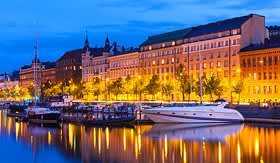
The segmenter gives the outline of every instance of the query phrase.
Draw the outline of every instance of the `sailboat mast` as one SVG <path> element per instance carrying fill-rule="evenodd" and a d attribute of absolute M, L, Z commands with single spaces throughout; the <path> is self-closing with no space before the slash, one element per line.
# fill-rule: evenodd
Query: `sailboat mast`
<path fill-rule="evenodd" d="M 36 41 L 35 52 L 34 67 L 34 97 L 35 105 L 36 105 L 38 93 L 37 86 L 38 88 L 38 74 L 37 69 L 38 71 L 37 67 L 38 65 L 37 61 L 38 63 L 38 21 L 36 27 L 37 32 Z"/>
<path fill-rule="evenodd" d="M 199 39 L 198 41 L 198 45 L 199 59 L 199 71 L 200 85 L 200 104 L 202 104 L 202 64 L 201 59 L 200 46 Z"/>

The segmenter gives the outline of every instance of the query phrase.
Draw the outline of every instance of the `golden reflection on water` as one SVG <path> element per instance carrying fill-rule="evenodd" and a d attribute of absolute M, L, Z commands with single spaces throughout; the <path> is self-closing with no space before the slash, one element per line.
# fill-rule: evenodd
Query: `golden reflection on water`
<path fill-rule="evenodd" d="M 63 124 L 61 128 L 49 128 L 31 125 L 24 122 L 15 122 L 15 119 L 7 117 L 5 111 L 0 111 L 0 126 L 0 135 L 2 136 L 14 138 L 14 140 L 25 144 L 29 144 L 34 151 L 39 150 L 43 146 L 50 146 L 54 147 L 58 150 L 66 157 L 74 157 L 88 163 L 93 160 L 101 160 L 108 161 L 121 160 L 131 162 L 226 162 L 279 162 L 280 158 L 280 126 L 262 125 L 263 126 L 252 125 L 225 125 L 197 127 L 182 125 L 154 125 L 130 126 L 129 128 L 115 127 L 95 127 L 89 128 L 72 124 Z M 4 126 L 7 119 L 7 127 Z"/>

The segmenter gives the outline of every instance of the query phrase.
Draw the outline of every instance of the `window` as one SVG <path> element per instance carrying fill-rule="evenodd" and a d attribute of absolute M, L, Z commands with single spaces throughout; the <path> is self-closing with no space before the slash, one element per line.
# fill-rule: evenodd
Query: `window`
<path fill-rule="evenodd" d="M 218 71 L 217 73 L 217 77 L 221 77 L 221 72 Z"/>
<path fill-rule="evenodd" d="M 274 93 L 277 94 L 278 92 L 278 88 L 276 84 L 274 87 Z"/>
<path fill-rule="evenodd" d="M 278 65 L 278 56 L 275 56 L 274 59 L 274 64 L 277 65 Z"/>
<path fill-rule="evenodd" d="M 217 67 L 220 68 L 221 66 L 221 62 L 219 60 L 217 63 Z"/>
<path fill-rule="evenodd" d="M 155 65 L 155 60 L 153 60 L 153 65 Z"/>
<path fill-rule="evenodd" d="M 186 49 L 183 51 L 188 52 L 188 48 L 184 48 Z"/>
<path fill-rule="evenodd" d="M 266 66 L 266 57 L 264 57 L 263 60 L 263 65 Z"/>
<path fill-rule="evenodd" d="M 269 64 L 271 67 L 272 63 L 272 57 L 269 57 Z"/>
<path fill-rule="evenodd" d="M 272 72 L 269 72 L 269 78 L 271 81 L 272 77 Z"/>
<path fill-rule="evenodd" d="M 162 59 L 162 66 L 164 63 L 164 59 Z"/>
<path fill-rule="evenodd" d="M 236 40 L 233 40 L 233 45 L 236 45 Z"/>
<path fill-rule="evenodd" d="M 233 60 L 233 62 L 232 66 L 236 66 L 236 60 Z"/>
<path fill-rule="evenodd" d="M 246 62 L 247 61 L 243 60 L 243 67 L 246 67 Z"/>
<path fill-rule="evenodd" d="M 224 77 L 228 77 L 228 70 L 225 70 L 224 73 Z"/>
<path fill-rule="evenodd" d="M 203 56 L 204 61 L 205 60 L 207 59 L 206 54 Z"/>
<path fill-rule="evenodd" d="M 260 58 L 257 59 L 258 65 L 260 67 L 262 62 Z"/>
<path fill-rule="evenodd" d="M 180 59 L 178 57 L 177 59 L 177 63 L 179 63 Z"/>
<path fill-rule="evenodd" d="M 225 55 L 226 58 L 228 56 L 228 52 L 226 50 Z"/>
<path fill-rule="evenodd" d="M 258 80 L 261 80 L 261 72 L 259 72 L 258 75 Z"/>
<path fill-rule="evenodd" d="M 167 67 L 166 70 L 166 72 L 169 72 L 169 67 Z"/>
<path fill-rule="evenodd" d="M 207 63 L 203 63 L 203 68 L 206 69 L 207 67 Z"/>
<path fill-rule="evenodd" d="M 217 58 L 220 58 L 221 56 L 220 52 L 218 52 Z"/>
<path fill-rule="evenodd" d="M 174 63 L 174 58 L 172 58 L 172 63 Z"/>
<path fill-rule="evenodd" d="M 266 72 L 264 72 L 263 77 L 264 75 L 263 79 L 266 80 L 267 79 Z"/>
<path fill-rule="evenodd" d="M 193 66 L 194 65 L 190 64 L 190 70 L 193 70 Z"/>
<path fill-rule="evenodd" d="M 225 46 L 228 46 L 228 41 L 226 41 L 225 44 Z"/>
<path fill-rule="evenodd" d="M 253 79 L 256 80 L 257 76 L 255 72 L 254 71 L 254 75 Z"/>
<path fill-rule="evenodd" d="M 233 50 L 233 52 L 232 56 L 236 56 L 236 50 Z"/>
<path fill-rule="evenodd" d="M 213 53 L 211 53 L 210 56 L 211 59 L 215 58 L 214 57 Z"/>
<path fill-rule="evenodd" d="M 212 42 L 211 44 L 211 48 L 214 48 L 214 44 Z"/>
<path fill-rule="evenodd" d="M 164 73 L 164 69 L 163 67 L 161 72 Z"/>
<path fill-rule="evenodd" d="M 249 59 L 247 60 L 248 64 L 248 67 L 251 67 L 251 60 Z"/>
<path fill-rule="evenodd" d="M 210 62 L 210 68 L 214 68 L 214 62 Z"/>
<path fill-rule="evenodd" d="M 274 72 L 274 79 L 278 79 L 278 73 L 276 72 Z"/>
<path fill-rule="evenodd" d="M 256 67 L 256 59 L 254 57 L 253 62 L 253 67 Z"/>
<path fill-rule="evenodd" d="M 157 73 L 161 72 L 160 71 L 159 67 L 157 70 Z"/>
<path fill-rule="evenodd" d="M 251 80 L 251 73 L 248 73 L 248 79 Z"/>
<path fill-rule="evenodd" d="M 199 70 L 200 68 L 200 64 L 198 62 L 196 65 L 196 70 Z"/>
<path fill-rule="evenodd" d="M 224 67 L 228 67 L 228 60 L 225 60 L 224 63 Z"/>
<path fill-rule="evenodd" d="M 267 92 L 267 86 L 264 86 L 264 87 L 263 91 L 265 95 Z"/>
<path fill-rule="evenodd" d="M 197 61 L 201 60 L 200 59 L 200 55 L 197 55 Z"/>
<path fill-rule="evenodd" d="M 191 56 L 190 59 L 190 61 L 193 61 L 193 56 Z"/>
<path fill-rule="evenodd" d="M 169 59 L 167 59 L 166 64 L 169 64 Z"/>
<path fill-rule="evenodd" d="M 157 65 L 160 65 L 160 61 L 158 59 L 157 61 Z"/>
<path fill-rule="evenodd" d="M 185 62 L 187 62 L 187 56 L 185 56 L 184 61 Z"/>

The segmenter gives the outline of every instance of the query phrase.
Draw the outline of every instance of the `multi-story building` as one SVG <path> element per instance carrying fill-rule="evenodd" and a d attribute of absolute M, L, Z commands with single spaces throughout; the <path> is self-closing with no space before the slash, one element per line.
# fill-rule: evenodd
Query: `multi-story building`
<path fill-rule="evenodd" d="M 279 90 L 280 76 L 279 77 L 280 69 L 280 65 L 279 61 L 280 57 L 280 44 L 273 44 L 275 45 L 251 46 L 241 49 L 240 55 L 241 65 L 242 78 L 244 82 L 245 86 L 241 97 L 242 101 L 247 102 L 263 102 L 271 100 L 275 102 L 279 101 L 280 94 Z"/>
<path fill-rule="evenodd" d="M 200 67 L 202 68 L 202 75 L 207 76 L 215 75 L 224 79 L 223 83 L 228 87 L 237 80 L 240 78 L 240 58 L 239 53 L 240 49 L 252 44 L 259 44 L 264 43 L 264 39 L 268 37 L 265 26 L 265 18 L 262 16 L 251 14 L 251 15 L 235 18 L 199 26 L 166 33 L 149 37 L 145 42 L 140 45 L 140 72 L 143 77 L 147 79 L 153 74 L 157 74 L 161 75 L 162 79 L 168 79 L 175 76 L 174 70 L 181 64 L 184 66 L 184 70 L 191 76 L 192 80 L 198 80 Z"/>
<path fill-rule="evenodd" d="M 41 84 L 42 75 L 41 72 L 42 68 L 42 64 L 39 60 L 38 58 L 36 62 L 35 63 L 35 58 L 32 62 L 31 66 L 25 65 L 27 66 L 23 66 L 20 70 L 20 87 L 25 88 L 29 87 L 32 84 L 34 84 L 34 80 L 35 76 L 34 70 L 36 70 L 38 76 L 37 76 L 39 87 Z"/>
<path fill-rule="evenodd" d="M 6 73 L 2 74 L 0 74 L 0 89 L 4 90 L 7 89 L 15 88 L 19 86 L 19 81 L 17 80 L 11 80 L 10 76 Z"/>
<path fill-rule="evenodd" d="M 56 83 L 56 63 L 54 62 L 43 62 L 42 65 L 43 63 L 42 71 L 41 69 L 42 77 L 42 83 L 44 83 L 48 81 L 53 82 L 51 83 Z"/>
<path fill-rule="evenodd" d="M 40 62 L 39 59 L 35 65 L 34 61 L 34 59 L 32 63 L 29 67 L 28 65 L 21 68 L 20 71 L 20 80 L 19 78 L 20 87 L 26 88 L 32 84 L 34 84 L 34 72 L 35 68 L 37 69 L 38 77 L 38 82 L 39 86 L 43 83 L 49 81 L 56 83 L 56 73 L 55 62 Z"/>
<path fill-rule="evenodd" d="M 88 49 L 83 53 L 82 54 L 82 68 L 83 66 L 82 74 L 82 78 L 84 82 L 90 82 L 95 77 L 100 77 L 105 80 L 107 71 L 109 65 L 107 60 L 110 53 L 110 45 L 108 37 L 106 39 L 104 48 L 94 48 Z"/>
<path fill-rule="evenodd" d="M 120 53 L 122 54 L 112 56 L 108 58 L 109 64 L 108 75 L 107 77 L 112 80 L 114 80 L 120 77 L 127 76 L 135 77 L 138 75 L 139 55 L 138 49 L 130 49 L 132 50 L 125 53 Z"/>
<path fill-rule="evenodd" d="M 76 78 L 80 78 L 81 80 L 82 74 L 82 69 L 81 58 L 81 54 L 85 51 L 85 47 L 84 49 L 78 49 L 67 52 L 56 62 L 56 78 L 57 82 L 64 82 L 64 81 Z"/>

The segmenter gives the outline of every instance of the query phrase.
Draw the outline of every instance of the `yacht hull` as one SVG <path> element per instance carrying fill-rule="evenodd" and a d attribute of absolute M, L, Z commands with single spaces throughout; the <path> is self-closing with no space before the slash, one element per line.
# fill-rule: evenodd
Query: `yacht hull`
<path fill-rule="evenodd" d="M 195 108 L 189 107 L 167 107 L 163 108 L 159 108 L 149 109 L 143 111 L 146 116 L 154 122 L 157 123 L 239 123 L 244 121 L 244 119 L 242 115 L 237 111 L 232 109 L 226 109 L 218 107 L 193 107 Z"/>
<path fill-rule="evenodd" d="M 200 117 L 182 116 L 176 116 L 165 114 L 167 115 L 161 114 L 162 115 L 154 114 L 145 113 L 148 117 L 150 119 L 154 122 L 157 123 L 230 123 L 238 123 L 243 122 L 243 119 L 235 119 L 217 118 L 212 118 Z"/>

